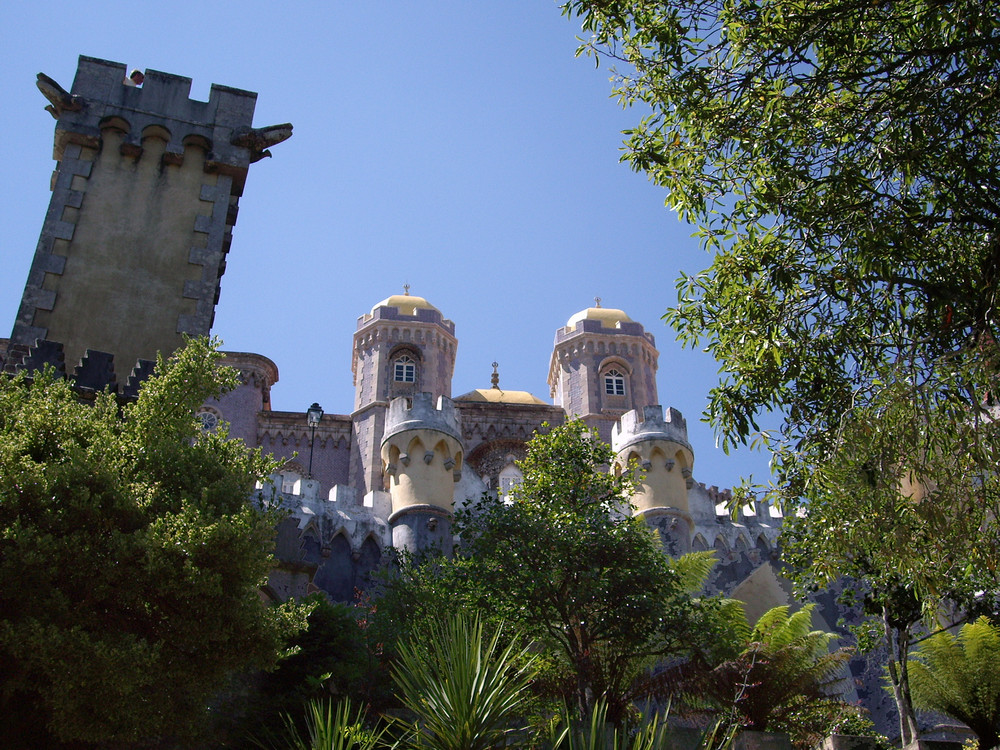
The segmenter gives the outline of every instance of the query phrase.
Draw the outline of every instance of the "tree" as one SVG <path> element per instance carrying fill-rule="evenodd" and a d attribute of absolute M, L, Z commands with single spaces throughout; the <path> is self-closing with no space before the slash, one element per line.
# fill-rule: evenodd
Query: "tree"
<path fill-rule="evenodd" d="M 274 670 L 254 675 L 252 694 L 241 698 L 244 716 L 239 742 L 250 736 L 261 744 L 288 729 L 289 720 L 296 731 L 307 732 L 307 721 L 314 721 L 319 715 L 327 719 L 333 716 L 331 708 L 322 702 L 322 698 L 350 696 L 362 700 L 371 711 L 373 702 L 372 690 L 378 681 L 371 672 L 364 641 L 364 633 L 359 622 L 361 608 L 339 602 L 330 602 L 324 595 L 314 594 L 301 602 L 312 608 L 308 615 L 307 628 L 295 634 L 284 646 L 289 655 L 283 658 Z M 315 702 L 305 716 L 300 716 L 300 709 L 309 701 Z"/>
<path fill-rule="evenodd" d="M 980 747 L 986 750 L 1000 746 L 1000 630 L 985 617 L 980 617 L 974 622 L 963 625 L 956 637 L 946 632 L 937 633 L 921 643 L 910 666 L 912 692 L 915 705 L 919 708 L 945 713 L 967 724 L 978 735 Z"/>
<path fill-rule="evenodd" d="M 685 343 L 704 347 L 722 363 L 722 380 L 710 395 L 707 415 L 726 447 L 758 441 L 774 452 L 771 497 L 791 511 L 802 506 L 817 529 L 807 550 L 825 580 L 862 567 L 887 571 L 932 614 L 943 600 L 998 588 L 996 518 L 1000 445 L 990 409 L 998 391 L 996 302 L 1000 267 L 1000 43 L 1000 17 L 993 7 L 968 0 L 896 0 L 889 2 L 759 0 L 568 0 L 563 11 L 579 15 L 593 36 L 582 50 L 620 62 L 616 91 L 624 105 L 639 104 L 652 111 L 627 137 L 625 160 L 669 190 L 667 204 L 696 226 L 703 245 L 715 256 L 709 269 L 678 281 L 679 302 L 666 316 Z M 781 426 L 758 433 L 758 420 L 767 411 Z"/>
<path fill-rule="evenodd" d="M 789 733 L 798 746 L 813 747 L 825 736 L 825 730 L 846 706 L 836 691 L 842 680 L 840 674 L 852 651 L 845 648 L 830 652 L 830 644 L 838 637 L 834 634 L 811 629 L 813 605 L 807 605 L 792 614 L 786 606 L 776 607 L 763 614 L 752 628 L 745 619 L 734 628 L 730 640 L 737 653 L 714 664 L 696 661 L 680 665 L 662 675 L 664 697 L 678 698 L 692 709 L 720 714 L 725 726 L 734 731 L 741 729 Z"/>
<path fill-rule="evenodd" d="M 613 457 L 610 447 L 596 438 L 582 422 L 573 421 L 530 440 L 527 455 L 519 465 L 525 479 L 512 493 L 512 503 L 486 495 L 469 510 L 455 515 L 462 543 L 453 560 L 435 559 L 415 565 L 404 562 L 400 576 L 389 582 L 390 594 L 381 612 L 403 611 L 412 625 L 454 607 L 491 613 L 492 618 L 514 624 L 546 652 L 549 667 L 536 684 L 550 685 L 558 696 L 586 716 L 598 700 L 606 702 L 609 719 L 619 725 L 644 682 L 639 679 L 647 668 L 668 656 L 679 656 L 710 641 L 718 629 L 719 600 L 692 596 L 711 567 L 710 555 L 699 554 L 670 562 L 650 528 L 627 512 L 633 473 L 608 473 Z"/>
<path fill-rule="evenodd" d="M 485 635 L 483 625 L 478 616 L 460 614 L 439 619 L 426 634 L 402 644 L 399 663 L 393 674 L 403 705 L 418 719 L 410 728 L 409 745 L 430 750 L 487 750 L 506 747 L 517 731 L 511 725 L 521 714 L 529 694 L 528 686 L 536 671 L 534 658 L 516 634 L 509 638 L 503 635 L 503 628 L 497 628 L 492 636 Z"/>
<path fill-rule="evenodd" d="M 106 392 L 85 403 L 68 383 L 47 372 L 0 379 L 0 713 L 6 717 L 5 742 L 12 747 L 142 746 L 146 742 L 191 736 L 204 718 L 209 700 L 232 671 L 274 663 L 288 633 L 304 624 L 305 610 L 294 605 L 264 608 L 257 589 L 270 570 L 274 517 L 249 503 L 255 480 L 269 472 L 270 463 L 221 431 L 201 433 L 193 415 L 206 398 L 235 383 L 236 372 L 217 366 L 219 355 L 208 340 L 192 340 L 168 361 L 158 360 L 155 375 L 142 386 L 137 402 L 121 405 Z"/>

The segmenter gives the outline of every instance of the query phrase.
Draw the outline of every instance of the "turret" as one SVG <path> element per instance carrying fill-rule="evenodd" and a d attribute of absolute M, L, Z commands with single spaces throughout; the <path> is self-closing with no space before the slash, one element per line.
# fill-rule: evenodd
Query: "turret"
<path fill-rule="evenodd" d="M 452 401 L 442 396 L 435 401 L 431 393 L 421 392 L 409 397 L 397 397 L 389 405 L 381 448 L 382 465 L 392 503 L 392 512 L 389 519 L 394 547 L 416 551 L 436 544 L 447 551 L 450 542 L 455 486 L 461 477 L 463 454 L 459 417 Z"/>
<path fill-rule="evenodd" d="M 376 304 L 369 313 L 359 317 L 354 339 L 352 362 L 355 390 L 355 403 L 352 415 L 355 437 L 351 458 L 351 482 L 366 492 L 382 489 L 382 480 L 379 450 L 385 431 L 386 408 L 392 399 L 424 392 L 450 398 L 457 346 L 454 324 L 424 298 L 409 294 L 407 289 L 405 294 L 392 296 Z"/>
<path fill-rule="evenodd" d="M 251 126 L 257 94 L 213 84 L 207 103 L 189 99 L 191 79 L 148 69 L 141 87 L 126 82 L 124 65 L 81 56 L 71 92 L 41 73 L 36 84 L 50 104 L 46 108 L 56 119 L 52 195 L 11 338 L 12 346 L 31 347 L 38 339 L 62 343 L 68 370 L 90 352 L 115 366 L 121 384 L 139 361 L 155 361 L 157 352 L 167 355 L 182 344 L 184 334 L 208 335 L 249 165 L 263 154 L 261 148 L 291 136 L 291 125 L 257 129 Z"/>
<path fill-rule="evenodd" d="M 569 416 L 580 417 L 606 441 L 610 440 L 611 426 L 626 411 L 657 403 L 656 375 L 658 355 L 653 336 L 621 310 L 601 307 L 599 297 L 595 306 L 576 313 L 568 320 L 567 325 L 556 332 L 548 379 L 551 395 L 555 404 L 562 407 Z"/>
<path fill-rule="evenodd" d="M 631 501 L 635 509 L 634 513 L 659 531 L 668 552 L 675 555 L 690 551 L 694 525 L 690 511 L 688 491 L 693 485 L 692 472 L 694 457 L 688 440 L 686 422 L 680 412 L 669 407 L 665 415 L 660 405 L 629 411 L 613 427 L 611 440 L 618 468 L 622 471 L 630 461 L 635 461 L 641 477 Z"/>

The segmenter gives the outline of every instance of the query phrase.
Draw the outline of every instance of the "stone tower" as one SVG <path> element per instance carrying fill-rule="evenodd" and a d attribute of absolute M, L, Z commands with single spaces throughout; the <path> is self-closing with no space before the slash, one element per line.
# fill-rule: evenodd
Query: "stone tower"
<path fill-rule="evenodd" d="M 644 331 L 642 324 L 632 321 L 623 310 L 597 306 L 589 308 L 572 316 L 565 327 L 557 330 L 548 376 L 551 396 L 555 404 L 562 407 L 569 416 L 582 418 L 592 428 L 597 429 L 602 440 L 610 442 L 612 426 L 624 412 L 658 403 L 656 376 L 658 356 L 653 335 Z"/>
<path fill-rule="evenodd" d="M 407 294 L 390 297 L 376 304 L 368 314 L 359 317 L 353 343 L 352 369 L 355 388 L 354 410 L 352 414 L 355 438 L 351 459 L 351 481 L 366 493 L 383 487 L 380 449 L 385 431 L 386 412 L 390 401 L 401 396 L 411 396 L 423 392 L 435 397 L 450 397 L 457 347 L 454 324 L 424 298 Z"/>
<path fill-rule="evenodd" d="M 626 412 L 613 427 L 611 441 L 619 470 L 624 469 L 630 461 L 635 461 L 642 477 L 631 500 L 637 515 L 658 531 L 669 554 L 676 556 L 690 551 L 694 525 L 688 495 L 692 485 L 693 452 L 688 440 L 686 422 L 680 412 L 668 407 L 665 418 L 662 406 L 656 405 Z"/>
<path fill-rule="evenodd" d="M 68 366 L 90 351 L 103 352 L 122 381 L 138 360 L 154 360 L 158 351 L 168 355 L 183 342 L 183 334 L 208 335 L 249 165 L 267 154 L 265 148 L 290 136 L 291 125 L 252 129 L 256 94 L 213 84 L 208 102 L 190 100 L 191 79 L 149 70 L 140 87 L 125 84 L 125 65 L 81 56 L 71 92 L 41 73 L 37 85 L 50 103 L 47 108 L 56 120 L 52 195 L 10 341 L 12 349 L 33 347 L 37 339 L 60 343 Z"/>
<path fill-rule="evenodd" d="M 393 547 L 414 551 L 436 545 L 448 551 L 451 538 L 451 522 L 454 506 L 455 484 L 461 479 L 463 452 L 459 416 L 451 399 L 441 396 L 435 400 L 432 394 L 424 392 L 396 398 L 390 403 L 381 448 L 381 459 L 392 503 L 392 512 L 388 519 L 392 532 Z"/>

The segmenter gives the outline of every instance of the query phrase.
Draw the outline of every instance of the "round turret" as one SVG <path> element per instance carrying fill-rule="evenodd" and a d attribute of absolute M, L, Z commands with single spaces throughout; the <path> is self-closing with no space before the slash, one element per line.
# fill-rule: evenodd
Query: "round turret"
<path fill-rule="evenodd" d="M 636 515 L 658 530 L 669 553 L 677 555 L 690 551 L 694 525 L 688 501 L 688 491 L 693 485 L 692 471 L 694 459 L 692 450 L 687 438 L 686 422 L 679 411 L 669 407 L 664 418 L 662 406 L 656 405 L 625 413 L 612 430 L 612 444 L 619 470 L 623 469 L 633 460 L 642 474 L 631 499 Z"/>
<path fill-rule="evenodd" d="M 389 404 L 381 447 L 381 459 L 392 503 L 392 513 L 388 519 L 392 530 L 394 546 L 412 550 L 438 545 L 447 550 L 450 539 L 455 485 L 461 477 L 463 454 L 459 417 L 452 401 L 444 396 L 435 401 L 431 393 L 417 393 L 410 397 L 398 397 Z"/>

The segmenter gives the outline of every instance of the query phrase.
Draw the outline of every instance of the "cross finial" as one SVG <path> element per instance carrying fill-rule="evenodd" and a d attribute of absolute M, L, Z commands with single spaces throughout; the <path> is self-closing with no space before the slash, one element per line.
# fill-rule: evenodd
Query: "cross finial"
<path fill-rule="evenodd" d="M 405 296 L 409 296 L 409 292 L 410 286 L 407 282 L 403 285 L 404 289 L 404 294 Z"/>
<path fill-rule="evenodd" d="M 602 298 L 598 296 L 594 298 L 596 307 L 599 308 L 601 307 Z"/>
<path fill-rule="evenodd" d="M 491 377 L 492 389 L 499 389 L 499 377 L 497 367 L 498 369 L 498 362 L 494 361 L 492 364 L 493 369 L 493 373 Z"/>

